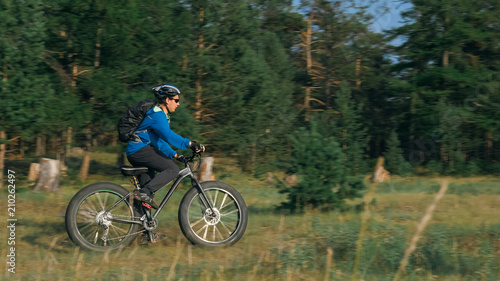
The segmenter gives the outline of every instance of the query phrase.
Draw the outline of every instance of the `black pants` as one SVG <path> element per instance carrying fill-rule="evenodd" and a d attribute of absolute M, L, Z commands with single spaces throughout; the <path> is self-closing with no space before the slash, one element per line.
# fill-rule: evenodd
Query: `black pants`
<path fill-rule="evenodd" d="M 149 168 L 149 172 L 145 174 L 141 174 L 139 177 L 139 182 L 141 187 L 141 191 L 149 195 L 153 195 L 158 190 L 175 178 L 179 172 L 178 166 L 162 152 L 156 148 L 149 145 L 145 147 L 127 157 L 129 161 L 135 168 L 140 166 Z M 155 177 L 155 171 L 159 172 Z"/>

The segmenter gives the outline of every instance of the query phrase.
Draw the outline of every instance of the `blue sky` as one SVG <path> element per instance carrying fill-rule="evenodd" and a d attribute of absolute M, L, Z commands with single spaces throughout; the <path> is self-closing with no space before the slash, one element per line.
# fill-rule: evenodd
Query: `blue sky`
<path fill-rule="evenodd" d="M 412 4 L 405 3 L 401 0 L 379 0 L 374 4 L 367 10 L 373 15 L 376 20 L 371 27 L 374 32 L 381 32 L 384 30 L 391 29 L 402 25 L 402 19 L 400 14 L 401 12 L 410 8 Z M 368 5 L 370 0 L 355 0 L 359 6 L 364 5 Z M 381 14 L 380 11 L 381 7 L 391 7 L 390 11 Z M 293 0 L 294 5 L 297 6 L 300 4 L 300 0 Z"/>
<path fill-rule="evenodd" d="M 373 31 L 377 32 L 381 32 L 384 30 L 391 29 L 395 27 L 401 26 L 402 24 L 401 12 L 407 10 L 412 6 L 408 3 L 402 3 L 402 1 L 396 0 L 389 0 L 387 1 L 379 1 L 380 5 L 376 5 L 369 9 L 369 12 L 377 19 L 372 26 Z M 391 7 L 390 11 L 381 15 L 378 15 L 377 8 L 384 5 Z"/>

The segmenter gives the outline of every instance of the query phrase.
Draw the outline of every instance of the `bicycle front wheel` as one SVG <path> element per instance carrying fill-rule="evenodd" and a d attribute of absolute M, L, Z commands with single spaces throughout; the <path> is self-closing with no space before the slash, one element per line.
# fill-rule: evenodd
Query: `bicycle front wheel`
<path fill-rule="evenodd" d="M 237 242 L 243 235 L 246 229 L 248 219 L 247 208 L 242 196 L 232 187 L 222 182 L 214 181 L 200 183 L 202 187 L 213 207 L 212 209 L 205 207 L 201 199 L 201 195 L 196 187 L 188 191 L 181 202 L 179 210 L 179 221 L 181 229 L 186 238 L 193 244 L 202 246 L 219 247 L 229 246 Z"/>
<path fill-rule="evenodd" d="M 141 227 L 140 225 L 132 223 L 120 223 L 112 221 L 112 219 L 119 219 L 133 221 L 138 219 L 139 215 L 132 205 L 129 204 L 128 200 L 118 201 L 129 194 L 126 189 L 118 185 L 111 183 L 96 183 L 85 187 L 74 196 L 68 205 L 65 218 L 67 232 L 71 240 L 77 245 L 90 250 L 105 251 L 122 247 L 127 246 L 135 240 Z M 115 206 L 107 212 L 105 211 L 116 204 Z"/>

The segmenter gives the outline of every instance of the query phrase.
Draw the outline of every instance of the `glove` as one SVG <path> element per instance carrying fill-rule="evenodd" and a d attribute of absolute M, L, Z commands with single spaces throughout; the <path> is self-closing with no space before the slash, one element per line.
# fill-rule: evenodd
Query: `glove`
<path fill-rule="evenodd" d="M 183 155 L 178 155 L 176 159 L 181 162 L 185 162 L 185 156 Z"/>
<path fill-rule="evenodd" d="M 203 147 L 203 145 L 200 145 L 202 144 L 195 142 L 197 141 L 191 141 L 190 148 L 194 151 L 201 151 Z"/>

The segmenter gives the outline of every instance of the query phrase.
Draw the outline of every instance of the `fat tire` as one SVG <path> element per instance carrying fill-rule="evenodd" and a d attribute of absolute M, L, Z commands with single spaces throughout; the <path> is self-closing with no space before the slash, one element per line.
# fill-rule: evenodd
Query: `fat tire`
<path fill-rule="evenodd" d="M 111 245 L 101 246 L 90 242 L 82 236 L 78 227 L 77 220 L 78 211 L 84 201 L 97 193 L 111 195 L 117 199 L 109 201 L 114 203 L 130 193 L 123 187 L 114 183 L 102 182 L 100 183 L 94 183 L 83 188 L 74 195 L 67 208 L 65 216 L 65 222 L 67 233 L 74 244 L 88 250 L 101 251 L 106 251 L 128 246 L 137 238 L 138 234 L 128 236 L 117 242 Z M 128 200 L 124 200 L 119 204 L 123 204 L 123 210 L 130 211 L 134 219 L 140 216 L 134 206 L 130 206 Z M 126 233 L 134 233 L 139 231 L 143 227 L 137 224 L 119 224 L 130 230 Z M 112 203 L 104 207 L 106 208 L 112 207 Z M 99 210 L 104 208 L 96 206 Z M 111 224 L 118 224 L 115 221 Z"/>
<path fill-rule="evenodd" d="M 219 241 L 210 241 L 202 238 L 203 234 L 198 235 L 191 225 L 189 214 L 196 208 L 193 203 L 199 196 L 199 190 L 195 187 L 191 188 L 184 196 L 180 204 L 178 216 L 179 220 L 179 224 L 182 231 L 187 240 L 194 245 L 206 247 L 226 247 L 234 244 L 240 240 L 245 232 L 248 220 L 248 211 L 243 197 L 232 187 L 225 183 L 217 181 L 207 181 L 201 183 L 201 186 L 213 204 L 214 201 L 221 201 L 212 195 L 212 199 L 209 193 L 220 192 L 222 196 L 227 194 L 234 202 L 234 209 L 239 210 L 230 213 L 237 213 L 238 217 L 237 222 L 231 234 L 227 232 L 228 237 Z M 215 226 L 211 225 L 206 227 L 213 227 L 213 236 L 216 237 L 216 231 Z M 224 232 L 224 228 L 222 228 L 218 234 Z M 222 207 L 222 202 L 220 206 L 213 206 L 216 207 Z M 200 217 L 204 217 L 202 216 L 200 210 Z M 207 223 L 203 221 L 200 223 Z"/>

